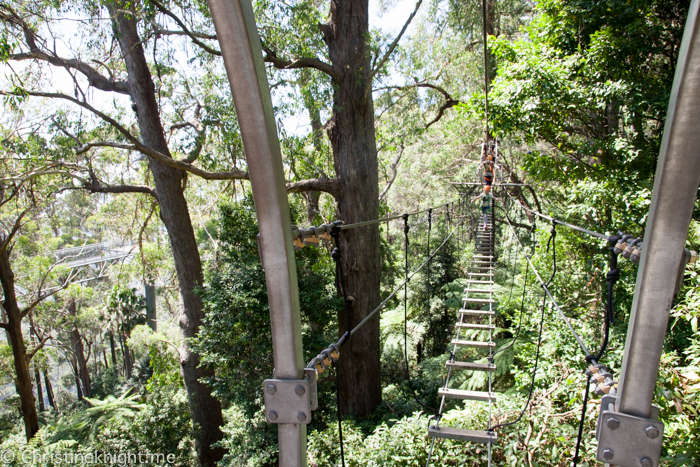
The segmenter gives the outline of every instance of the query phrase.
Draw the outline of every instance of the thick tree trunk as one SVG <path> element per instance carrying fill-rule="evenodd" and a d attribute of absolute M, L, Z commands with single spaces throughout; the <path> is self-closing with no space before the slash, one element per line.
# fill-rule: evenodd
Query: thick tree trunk
<path fill-rule="evenodd" d="M 204 316 L 203 303 L 194 290 L 202 284 L 203 276 L 200 256 L 182 187 L 184 173 L 150 158 L 150 165 L 160 204 L 160 214 L 168 232 L 175 265 L 183 310 L 180 321 L 180 327 L 185 338 L 194 337 L 198 332 Z M 124 13 L 129 7 L 128 3 L 116 2 L 108 5 L 127 70 L 131 97 L 137 116 L 142 140 L 145 145 L 166 155 L 170 154 L 161 123 L 154 85 L 136 27 L 135 17 Z M 223 457 L 224 450 L 211 446 L 224 437 L 220 429 L 223 424 L 221 405 L 211 394 L 210 389 L 199 380 L 214 376 L 213 368 L 201 367 L 199 355 L 191 352 L 184 339 L 180 352 L 180 362 L 191 413 L 195 428 L 195 442 L 199 463 L 203 466 L 212 466 Z"/>
<path fill-rule="evenodd" d="M 26 437 L 29 441 L 39 430 L 37 412 L 33 393 L 26 345 L 23 339 L 21 324 L 21 313 L 16 298 L 14 284 L 14 273 L 11 268 L 9 253 L 3 246 L 0 250 L 0 280 L 2 284 L 4 297 L 3 307 L 6 313 L 7 319 L 5 328 L 10 339 L 16 375 L 16 389 L 20 398 L 20 412 L 24 420 Z"/>
<path fill-rule="evenodd" d="M 81 383 L 83 396 L 90 397 L 91 393 L 91 380 L 88 368 L 88 362 L 85 356 L 83 341 L 75 323 L 70 335 L 74 353 L 76 357 L 76 364 L 77 374 Z M 68 306 L 69 313 L 75 318 L 77 315 L 77 310 L 75 302 L 73 300 Z"/>
<path fill-rule="evenodd" d="M 322 27 L 333 66 L 342 73 L 342 82 L 335 87 L 334 112 L 328 134 L 333 149 L 336 174 L 342 183 L 337 199 L 340 217 L 346 223 L 378 219 L 378 168 L 372 95 L 366 91 L 372 76 L 368 43 L 368 0 L 331 1 L 331 16 L 328 24 Z M 375 315 L 343 348 L 339 366 L 339 386 L 342 412 L 367 416 L 381 403 L 379 323 L 379 315 Z M 380 280 L 381 266 L 378 225 L 344 231 L 341 237 L 343 267 L 348 293 L 354 299 L 351 316 L 351 326 L 356 325 L 380 303 Z M 342 311 L 339 317 L 341 335 L 347 328 L 345 315 Z"/>

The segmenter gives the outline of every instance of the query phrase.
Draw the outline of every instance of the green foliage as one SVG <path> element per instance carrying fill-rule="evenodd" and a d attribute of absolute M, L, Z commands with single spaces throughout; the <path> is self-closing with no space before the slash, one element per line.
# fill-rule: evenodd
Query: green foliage
<path fill-rule="evenodd" d="M 236 440 L 247 437 L 254 445 L 246 444 L 234 448 L 236 441 L 225 441 L 232 450 L 227 459 L 234 464 L 245 461 L 251 465 L 264 465 L 276 451 L 275 431 L 263 422 L 241 422 L 241 417 L 252 420 L 260 418 L 262 400 L 259 388 L 272 371 L 271 338 L 269 328 L 269 311 L 264 272 L 260 264 L 257 239 L 258 230 L 251 196 L 247 197 L 240 202 L 220 205 L 218 220 L 220 251 L 218 261 L 208 269 L 205 288 L 201 292 L 207 313 L 203 326 L 198 337 L 192 340 L 193 349 L 200 353 L 203 362 L 217 368 L 217 377 L 211 383 L 218 396 L 228 403 L 233 404 L 226 430 Z M 305 362 L 309 360 L 330 343 L 337 334 L 334 317 L 342 308 L 342 301 L 337 297 L 333 283 L 333 267 L 328 254 L 320 248 L 306 248 L 296 253 Z M 314 414 L 314 423 L 324 424 L 328 408 L 332 406 L 327 389 L 323 386 L 319 387 L 321 409 Z"/>

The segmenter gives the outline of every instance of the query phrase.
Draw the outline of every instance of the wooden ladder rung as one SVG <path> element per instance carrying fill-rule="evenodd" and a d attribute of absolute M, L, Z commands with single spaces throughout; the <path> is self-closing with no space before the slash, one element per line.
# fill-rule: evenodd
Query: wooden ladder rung
<path fill-rule="evenodd" d="M 496 371 L 496 364 L 485 363 L 463 362 L 451 361 L 447 361 L 446 366 L 449 367 L 462 370 L 479 371 Z"/>
<path fill-rule="evenodd" d="M 497 302 L 493 299 L 488 298 L 469 298 L 465 297 L 462 302 L 469 303 L 491 304 L 493 304 Z"/>
<path fill-rule="evenodd" d="M 472 341 L 453 339 L 450 344 L 461 347 L 484 348 L 495 348 L 496 344 L 492 342 Z"/>
<path fill-rule="evenodd" d="M 495 401 L 497 397 L 497 393 L 493 393 L 478 391 L 474 391 L 462 390 L 446 388 L 440 388 L 438 392 L 438 396 L 444 396 L 451 399 L 473 400 L 480 401 Z"/>
<path fill-rule="evenodd" d="M 494 311 L 484 310 L 477 310 L 463 309 L 458 310 L 464 315 L 471 316 L 494 316 L 495 312 Z"/>
<path fill-rule="evenodd" d="M 456 327 L 462 329 L 470 329 L 475 330 L 488 331 L 495 330 L 495 325 L 484 324 L 468 323 L 458 323 L 457 322 Z"/>
<path fill-rule="evenodd" d="M 483 443 L 493 443 L 497 442 L 497 435 L 495 432 L 479 431 L 446 427 L 429 426 L 429 437 L 455 440 L 460 441 Z"/>
<path fill-rule="evenodd" d="M 465 288 L 464 293 L 490 293 L 488 294 L 494 293 L 494 290 L 492 289 L 473 289 L 469 288 L 471 289 L 466 289 Z"/>

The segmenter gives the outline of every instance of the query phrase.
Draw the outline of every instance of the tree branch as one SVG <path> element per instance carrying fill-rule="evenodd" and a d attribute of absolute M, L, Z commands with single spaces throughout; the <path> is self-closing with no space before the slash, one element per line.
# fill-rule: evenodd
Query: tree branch
<path fill-rule="evenodd" d="M 41 60 L 55 66 L 75 69 L 84 75 L 87 79 L 90 85 L 100 90 L 125 94 L 129 94 L 129 87 L 126 80 L 116 80 L 111 77 L 107 78 L 100 73 L 94 68 L 86 63 L 76 59 L 67 59 L 59 57 L 52 53 L 48 53 L 42 50 L 37 44 L 35 31 L 21 18 L 11 9 L 5 5 L 0 5 L 0 20 L 15 26 L 21 29 L 24 35 L 26 44 L 30 51 L 28 52 L 10 55 L 8 58 L 15 61 L 32 60 Z"/>
<path fill-rule="evenodd" d="M 261 49 L 265 52 L 264 61 L 272 64 L 275 68 L 283 70 L 286 69 L 312 68 L 321 71 L 331 77 L 334 82 L 340 84 L 342 80 L 342 76 L 336 69 L 334 66 L 317 58 L 306 57 L 291 61 L 280 58 L 275 52 L 263 44 Z"/>
<path fill-rule="evenodd" d="M 397 168 L 401 158 L 404 151 L 404 147 L 402 143 L 399 153 L 394 161 L 390 166 L 391 170 L 391 175 L 388 181 L 386 186 L 383 190 L 379 196 L 379 201 L 382 201 L 385 196 L 389 190 L 396 178 L 397 174 Z"/>
<path fill-rule="evenodd" d="M 306 191 L 320 191 L 328 193 L 337 198 L 340 186 L 340 180 L 336 178 L 331 179 L 325 178 L 317 178 L 315 179 L 308 179 L 296 182 L 291 182 L 286 184 L 287 192 L 290 193 L 298 193 Z"/>
<path fill-rule="evenodd" d="M 110 147 L 129 150 L 137 150 L 136 146 L 131 144 L 127 144 L 114 142 L 102 141 L 96 141 L 87 143 L 76 149 L 76 154 L 80 154 L 84 153 L 88 151 L 94 147 Z"/>
<path fill-rule="evenodd" d="M 176 15 L 165 7 L 159 0 L 150 0 L 162 13 L 170 17 L 181 27 L 185 34 L 191 38 L 193 43 L 197 45 L 207 52 L 214 55 L 221 56 L 221 51 L 213 48 L 204 43 L 200 40 L 191 32 L 189 30 L 182 20 Z"/>
<path fill-rule="evenodd" d="M 371 71 L 367 86 L 365 93 L 366 98 L 371 91 L 372 83 L 373 79 L 382 68 L 386 62 L 393 53 L 403 35 L 411 22 L 417 13 L 421 5 L 423 0 L 418 0 L 414 10 L 411 14 L 399 33 L 377 65 L 375 69 Z"/>
<path fill-rule="evenodd" d="M 36 353 L 44 347 L 47 342 L 51 337 L 50 333 L 47 335 L 42 337 L 35 347 L 30 351 L 27 352 L 27 360 L 30 361 L 34 357 Z"/>
<path fill-rule="evenodd" d="M 81 187 L 93 193 L 142 193 L 150 195 L 158 201 L 158 196 L 156 190 L 148 186 L 142 185 L 103 185 L 92 173 L 90 182 L 85 181 Z"/>
<path fill-rule="evenodd" d="M 169 156 L 152 149 L 142 143 L 124 127 L 112 118 L 88 104 L 73 97 L 62 93 L 48 93 L 22 90 L 22 92 L 14 92 L 0 91 L 0 95 L 11 96 L 16 96 L 27 95 L 39 97 L 56 98 L 67 100 L 88 110 L 111 125 L 128 140 L 132 143 L 134 148 L 145 155 L 165 164 L 178 169 L 189 172 L 202 178 L 209 180 L 221 180 L 248 179 L 248 173 L 243 171 L 219 172 L 211 172 L 195 166 L 185 161 L 176 160 Z"/>

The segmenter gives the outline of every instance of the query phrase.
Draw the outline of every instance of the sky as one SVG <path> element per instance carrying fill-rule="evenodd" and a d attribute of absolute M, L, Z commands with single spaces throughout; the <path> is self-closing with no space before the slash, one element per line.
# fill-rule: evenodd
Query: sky
<path fill-rule="evenodd" d="M 416 0 L 369 0 L 369 15 L 370 29 L 376 28 L 389 35 L 393 39 L 399 32 L 415 8 Z M 299 135 L 303 135 L 308 133 L 310 128 L 310 121 L 308 117 L 304 112 L 298 115 L 286 118 L 281 123 L 286 134 Z M 413 23 L 416 21 L 415 17 L 411 24 L 402 38 L 402 42 L 411 35 Z M 422 4 L 421 9 L 427 9 L 427 4 Z M 420 16 L 421 12 L 420 10 L 417 16 Z"/>
<path fill-rule="evenodd" d="M 392 38 L 398 34 L 415 7 L 416 0 L 370 0 L 369 4 L 370 14 L 370 27 L 379 29 Z M 45 78 L 50 87 L 57 91 L 63 92 L 70 95 L 74 93 L 74 88 L 72 79 L 66 71 L 56 67 L 50 67 L 48 73 Z M 128 97 L 100 91 L 91 87 L 89 91 L 93 105 L 106 110 L 114 105 L 116 99 L 124 108 L 129 106 Z M 308 133 L 310 125 L 308 117 L 304 112 L 296 116 L 288 117 L 282 120 L 282 125 L 285 133 L 290 134 L 303 135 Z M 11 72 L 5 64 L 0 69 L 0 87 L 4 89 L 10 88 L 7 84 L 7 78 Z M 11 64 L 17 72 L 30 65 L 30 62 L 15 62 Z M 58 53 L 68 57 L 72 54 L 64 49 L 59 41 L 56 45 Z M 410 35 L 412 28 L 410 26 L 401 42 L 403 42 Z M 70 42 L 71 31 L 66 31 L 62 35 L 66 36 L 66 40 Z M 422 10 L 428 7 L 424 4 Z"/>

